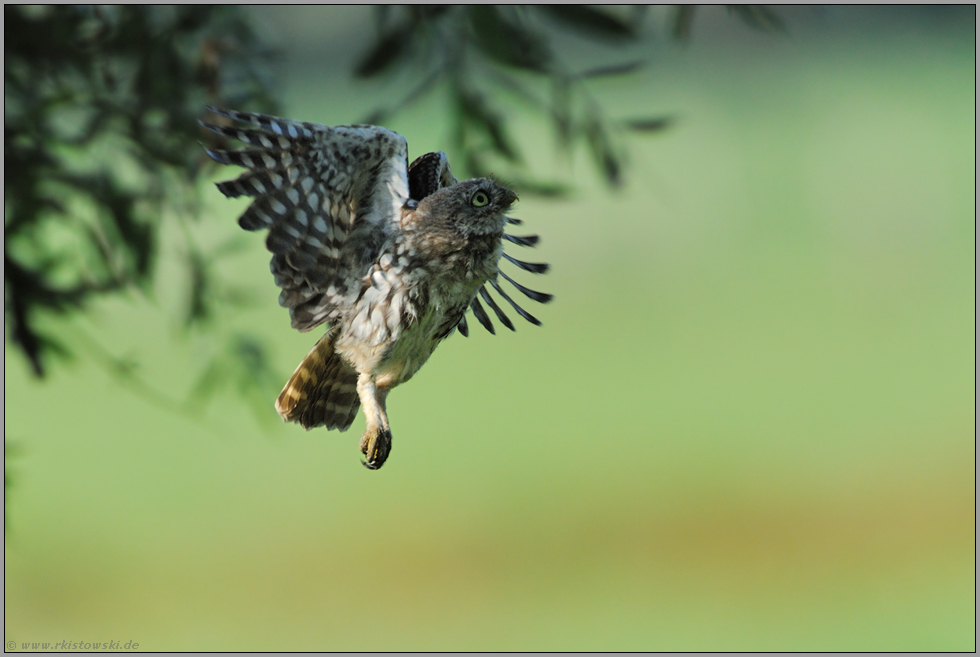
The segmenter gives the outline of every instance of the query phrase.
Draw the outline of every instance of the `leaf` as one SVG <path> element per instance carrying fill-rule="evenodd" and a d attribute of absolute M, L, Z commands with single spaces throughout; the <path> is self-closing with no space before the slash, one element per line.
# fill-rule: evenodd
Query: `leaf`
<path fill-rule="evenodd" d="M 672 117 L 656 117 L 647 119 L 634 119 L 623 121 L 622 125 L 628 129 L 639 132 L 656 132 L 665 130 L 673 126 L 675 119 Z"/>
<path fill-rule="evenodd" d="M 735 14 L 744 22 L 752 27 L 763 31 L 772 32 L 785 30 L 783 22 L 775 12 L 766 6 L 762 5 L 727 5 L 729 12 Z"/>
<path fill-rule="evenodd" d="M 489 177 L 493 174 L 479 153 L 472 150 L 466 150 L 464 154 L 465 156 L 465 170 L 470 172 L 473 177 Z"/>
<path fill-rule="evenodd" d="M 574 79 L 584 79 L 602 77 L 607 77 L 626 74 L 634 72 L 642 67 L 645 62 L 641 60 L 636 60 L 628 62 L 590 69 L 574 75 Z"/>
<path fill-rule="evenodd" d="M 608 183 L 617 188 L 622 182 L 622 166 L 618 156 L 614 151 L 608 132 L 602 124 L 598 116 L 593 116 L 589 121 L 586 127 L 586 136 L 596 162 L 602 171 Z"/>
<path fill-rule="evenodd" d="M 438 18 L 448 12 L 452 7 L 448 5 L 428 5 L 421 4 L 417 5 L 409 5 L 407 6 L 415 24 L 420 24 L 426 21 L 431 21 Z"/>
<path fill-rule="evenodd" d="M 410 44 L 414 26 L 410 24 L 403 24 L 392 29 L 386 34 L 382 35 L 361 59 L 354 69 L 355 77 L 366 78 L 377 75 L 389 69 L 399 60 Z"/>
<path fill-rule="evenodd" d="M 402 110 L 412 105 L 434 88 L 435 85 L 439 80 L 443 71 L 440 67 L 435 69 L 414 88 L 400 101 L 395 104 L 396 110 L 381 108 L 377 108 L 363 120 L 360 123 L 379 125 L 388 117 L 396 111 Z"/>
<path fill-rule="evenodd" d="M 572 190 L 569 186 L 562 183 L 536 180 L 518 176 L 509 176 L 508 180 L 515 190 L 521 195 L 535 195 L 547 198 L 564 198 L 570 196 Z"/>
<path fill-rule="evenodd" d="M 477 47 L 490 58 L 503 64 L 541 73 L 548 72 L 552 60 L 552 56 L 545 37 L 532 31 L 518 21 L 504 15 L 503 10 L 499 7 L 488 5 L 476 5 L 467 8 Z"/>
<path fill-rule="evenodd" d="M 552 91 L 552 118 L 555 125 L 559 146 L 568 154 L 572 141 L 573 123 L 572 114 L 570 81 L 563 76 L 556 75 L 553 80 Z"/>
<path fill-rule="evenodd" d="M 213 286 L 208 265 L 202 253 L 195 248 L 188 253 L 187 262 L 188 272 L 190 276 L 188 297 L 184 320 L 184 328 L 207 323 L 211 318 L 210 301 L 212 297 Z"/>
<path fill-rule="evenodd" d="M 675 10 L 671 32 L 674 39 L 685 43 L 690 37 L 693 25 L 693 21 L 696 9 L 696 5 L 678 5 Z"/>
<path fill-rule="evenodd" d="M 555 5 L 537 5 L 537 9 L 559 22 L 578 31 L 584 36 L 601 39 L 614 40 L 635 39 L 636 33 L 631 25 L 607 13 L 596 10 L 586 5 Z"/>
<path fill-rule="evenodd" d="M 381 125 L 388 116 L 390 116 L 391 112 L 383 108 L 378 108 L 357 122 L 360 123 L 370 125 Z"/>
<path fill-rule="evenodd" d="M 520 155 L 516 147 L 508 134 L 503 116 L 492 109 L 483 95 L 469 90 L 460 90 L 457 97 L 458 105 L 463 116 L 473 124 L 479 127 L 490 137 L 494 150 L 510 161 L 515 162 L 520 161 Z"/>
<path fill-rule="evenodd" d="M 506 90 L 532 107 L 539 110 L 548 108 L 547 103 L 533 91 L 519 81 L 508 71 L 502 71 L 494 67 L 490 67 L 487 71 L 488 77 L 501 88 Z"/>

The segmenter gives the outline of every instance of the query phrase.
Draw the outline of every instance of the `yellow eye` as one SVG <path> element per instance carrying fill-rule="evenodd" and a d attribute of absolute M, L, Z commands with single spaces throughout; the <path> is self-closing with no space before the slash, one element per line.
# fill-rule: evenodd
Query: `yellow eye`
<path fill-rule="evenodd" d="M 486 206 L 489 202 L 489 196 L 483 191 L 481 190 L 476 192 L 473 197 L 471 202 L 473 206 L 478 207 Z"/>

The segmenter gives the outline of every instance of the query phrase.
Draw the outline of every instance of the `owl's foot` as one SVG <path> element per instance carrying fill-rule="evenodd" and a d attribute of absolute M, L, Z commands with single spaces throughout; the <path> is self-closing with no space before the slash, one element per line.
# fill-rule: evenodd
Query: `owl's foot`
<path fill-rule="evenodd" d="M 390 454 L 392 445 L 392 435 L 390 431 L 382 427 L 368 427 L 362 435 L 361 444 L 361 451 L 367 457 L 366 461 L 362 460 L 362 465 L 371 470 L 377 470 L 382 466 Z"/>

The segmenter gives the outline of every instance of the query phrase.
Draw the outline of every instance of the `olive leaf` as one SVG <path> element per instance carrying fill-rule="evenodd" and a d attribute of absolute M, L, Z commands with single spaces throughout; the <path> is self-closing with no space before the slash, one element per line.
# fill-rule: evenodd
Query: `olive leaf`
<path fill-rule="evenodd" d="M 536 9 L 554 19 L 561 24 L 586 36 L 594 38 L 618 40 L 627 39 L 635 39 L 637 34 L 632 25 L 608 13 L 590 7 L 586 5 L 569 5 L 552 4 L 548 5 L 537 5 Z"/>

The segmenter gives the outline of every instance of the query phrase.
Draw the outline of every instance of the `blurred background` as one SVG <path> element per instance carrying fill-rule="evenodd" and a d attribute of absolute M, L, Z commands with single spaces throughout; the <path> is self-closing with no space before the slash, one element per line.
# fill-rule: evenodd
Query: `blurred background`
<path fill-rule="evenodd" d="M 511 245 L 509 253 L 553 264 L 546 277 L 514 276 L 557 297 L 549 306 L 530 308 L 544 323 L 489 335 L 471 320 L 469 339 L 454 334 L 388 403 L 395 431 L 393 456 L 379 473 L 358 465 L 361 418 L 344 434 L 280 424 L 272 405 L 280 386 L 317 337 L 292 331 L 268 271 L 263 239 L 235 225 L 245 203 L 225 200 L 210 183 L 232 177 L 180 151 L 169 170 L 141 169 L 153 180 L 190 170 L 191 186 L 155 188 L 153 257 L 81 275 L 97 296 L 37 310 L 32 317 L 41 346 L 32 351 L 14 301 L 33 287 L 13 288 L 11 257 L 44 273 L 57 268 L 33 251 L 39 243 L 72 244 L 65 230 L 14 235 L 12 144 L 6 141 L 5 396 L 5 642 L 20 651 L 25 641 L 135 641 L 145 650 L 796 650 L 975 650 L 975 7 L 955 8 L 784 8 L 747 17 L 713 7 L 696 12 L 609 10 L 608 40 L 574 33 L 575 16 L 558 17 L 551 48 L 566 72 L 619 65 L 622 70 L 587 76 L 534 72 L 535 61 L 500 69 L 547 101 L 543 111 L 517 89 L 484 93 L 497 106 L 462 124 L 450 79 L 396 112 L 430 55 L 420 46 L 401 69 L 384 59 L 397 40 L 435 18 L 346 7 L 254 8 L 241 17 L 275 53 L 267 75 L 243 68 L 250 95 L 218 95 L 199 61 L 184 130 L 195 150 L 203 101 L 219 101 L 330 125 L 374 118 L 407 137 L 411 156 L 444 149 L 459 171 L 501 170 L 523 190 L 517 214 L 543 241 L 534 252 Z M 562 133 L 558 99 L 569 93 L 570 129 Z M 8 51 L 5 81 L 9 101 L 17 74 Z M 506 136 L 494 138 L 494 111 L 506 118 Z M 104 162 L 123 151 L 100 145 Z"/>

